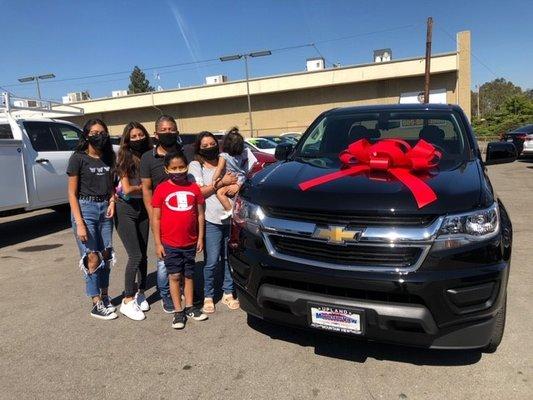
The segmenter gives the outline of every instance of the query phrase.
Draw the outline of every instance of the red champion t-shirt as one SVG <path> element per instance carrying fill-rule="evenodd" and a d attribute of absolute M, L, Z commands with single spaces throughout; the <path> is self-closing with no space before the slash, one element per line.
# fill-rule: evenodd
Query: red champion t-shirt
<path fill-rule="evenodd" d="M 206 203 L 200 189 L 196 183 L 189 183 L 185 185 L 176 185 L 169 181 L 165 181 L 157 186 L 153 195 L 152 202 L 153 207 L 161 209 L 161 219 L 160 228 L 161 242 L 166 245 L 173 247 L 184 248 L 193 246 L 197 243 L 198 235 L 198 211 L 197 206 Z"/>

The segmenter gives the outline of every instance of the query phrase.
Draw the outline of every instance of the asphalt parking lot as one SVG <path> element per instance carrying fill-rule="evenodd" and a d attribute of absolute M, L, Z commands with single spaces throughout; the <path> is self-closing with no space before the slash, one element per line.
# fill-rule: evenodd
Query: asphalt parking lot
<path fill-rule="evenodd" d="M 83 399 L 87 398 L 140 399 L 440 399 L 533 399 L 533 274 L 531 270 L 533 227 L 533 160 L 521 160 L 514 163 L 489 167 L 492 183 L 511 214 L 514 227 L 514 248 L 509 286 L 507 325 L 503 342 L 496 354 L 483 354 L 477 351 L 435 351 L 356 341 L 286 328 L 265 323 L 249 322 L 242 311 L 232 312 L 220 306 L 210 320 L 202 323 L 191 322 L 183 332 L 170 329 L 171 316 L 163 313 L 155 292 L 154 257 L 150 263 L 148 296 L 153 303 L 145 321 L 134 322 L 122 316 L 116 321 L 100 321 L 89 317 L 89 302 L 84 295 L 84 285 L 77 264 L 77 251 L 67 219 L 50 210 L 0 218 L 0 349 L 0 399 Z M 117 236 L 115 243 L 119 260 L 111 276 L 111 294 L 117 296 L 122 292 L 125 253 Z"/>

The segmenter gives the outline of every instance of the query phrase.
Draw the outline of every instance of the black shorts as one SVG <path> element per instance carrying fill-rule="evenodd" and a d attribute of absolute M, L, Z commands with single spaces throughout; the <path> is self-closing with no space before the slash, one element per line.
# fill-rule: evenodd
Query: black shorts
<path fill-rule="evenodd" d="M 179 248 L 163 245 L 165 252 L 164 263 L 168 274 L 182 273 L 185 277 L 190 278 L 193 276 L 195 263 L 196 250 L 196 246 L 188 248 Z"/>

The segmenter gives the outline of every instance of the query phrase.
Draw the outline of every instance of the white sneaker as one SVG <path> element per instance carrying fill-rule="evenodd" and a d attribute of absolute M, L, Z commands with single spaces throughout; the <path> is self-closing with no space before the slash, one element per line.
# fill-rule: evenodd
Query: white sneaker
<path fill-rule="evenodd" d="M 123 299 L 120 308 L 120 312 L 127 317 L 133 320 L 140 321 L 145 319 L 145 316 L 143 312 L 140 308 L 135 299 L 127 303 L 125 303 Z"/>
<path fill-rule="evenodd" d="M 144 312 L 150 310 L 150 306 L 145 297 L 144 293 L 137 292 L 134 299 L 139 306 L 142 312 L 143 311 Z"/>

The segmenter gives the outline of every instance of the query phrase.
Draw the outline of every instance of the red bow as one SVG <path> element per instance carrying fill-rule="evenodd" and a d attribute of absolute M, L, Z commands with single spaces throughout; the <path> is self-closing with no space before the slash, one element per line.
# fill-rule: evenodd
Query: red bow
<path fill-rule="evenodd" d="M 436 167 L 443 154 L 432 145 L 421 138 L 413 148 L 406 141 L 399 139 L 383 139 L 372 145 L 365 139 L 361 139 L 349 145 L 347 149 L 342 152 L 339 157 L 343 165 L 339 171 L 322 176 L 304 182 L 298 185 L 304 191 L 319 185 L 348 176 L 354 176 L 368 172 L 377 172 L 388 173 L 404 184 L 412 192 L 419 209 L 435 201 L 437 197 L 433 190 L 422 180 L 412 173 L 427 172 L 431 169 Z"/>

